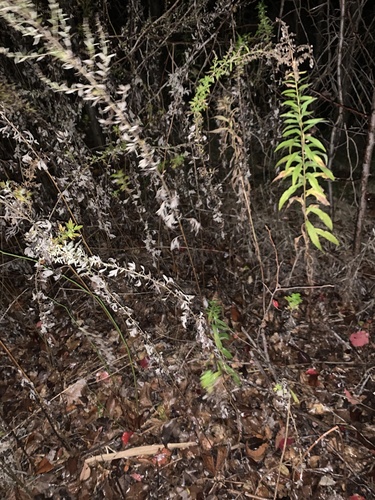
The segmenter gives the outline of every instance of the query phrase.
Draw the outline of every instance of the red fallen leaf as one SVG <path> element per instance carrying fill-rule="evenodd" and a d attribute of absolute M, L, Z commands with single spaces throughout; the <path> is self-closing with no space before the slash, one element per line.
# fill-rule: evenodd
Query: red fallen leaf
<path fill-rule="evenodd" d="M 137 473 L 133 473 L 130 475 L 135 481 L 140 482 L 141 482 L 143 478 L 143 476 Z"/>
<path fill-rule="evenodd" d="M 272 300 L 273 306 L 277 309 L 279 309 L 279 302 L 275 299 Z"/>
<path fill-rule="evenodd" d="M 141 368 L 146 369 L 149 365 L 149 359 L 146 357 L 143 358 L 138 360 L 138 362 L 141 367 Z"/>
<path fill-rule="evenodd" d="M 308 375 L 313 376 L 318 376 L 319 374 L 319 372 L 314 368 L 310 368 L 308 369 L 307 369 L 305 373 Z"/>
<path fill-rule="evenodd" d="M 157 454 L 153 457 L 152 461 L 154 465 L 163 466 L 169 463 L 170 462 L 171 452 L 168 448 L 163 448 L 160 453 Z"/>
<path fill-rule="evenodd" d="M 350 496 L 348 499 L 349 500 L 366 500 L 363 496 L 355 494 L 355 495 Z"/>
<path fill-rule="evenodd" d="M 369 333 L 365 331 L 362 330 L 351 334 L 350 339 L 351 344 L 356 347 L 361 347 L 369 343 Z"/>
<path fill-rule="evenodd" d="M 308 375 L 308 385 L 312 387 L 317 387 L 319 384 L 318 378 L 319 376 L 319 372 L 314 368 L 308 368 L 305 373 Z"/>
<path fill-rule="evenodd" d="M 285 449 L 284 448 L 285 438 L 281 438 L 278 444 L 278 448 L 281 450 Z M 294 438 L 287 438 L 286 441 L 286 448 L 291 445 L 294 444 Z"/>
<path fill-rule="evenodd" d="M 121 439 L 123 444 L 126 445 L 127 445 L 131 437 L 134 433 L 135 432 L 129 431 L 125 431 L 122 435 Z"/>
<path fill-rule="evenodd" d="M 103 370 L 96 373 L 96 379 L 99 383 L 99 381 L 104 381 L 102 382 L 108 383 L 111 381 L 110 376 L 108 372 Z"/>

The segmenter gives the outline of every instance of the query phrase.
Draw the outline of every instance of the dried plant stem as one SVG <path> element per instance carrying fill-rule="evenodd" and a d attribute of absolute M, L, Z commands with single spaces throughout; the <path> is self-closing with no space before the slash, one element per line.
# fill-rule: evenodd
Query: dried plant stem
<path fill-rule="evenodd" d="M 110 453 L 97 455 L 89 458 L 84 461 L 86 465 L 94 464 L 104 462 L 108 462 L 119 459 L 133 457 L 143 455 L 154 455 L 164 448 L 172 450 L 177 449 L 185 449 L 190 447 L 197 446 L 197 442 L 186 442 L 182 443 L 170 443 L 167 445 L 160 444 L 143 446 L 130 449 L 114 453 Z"/>

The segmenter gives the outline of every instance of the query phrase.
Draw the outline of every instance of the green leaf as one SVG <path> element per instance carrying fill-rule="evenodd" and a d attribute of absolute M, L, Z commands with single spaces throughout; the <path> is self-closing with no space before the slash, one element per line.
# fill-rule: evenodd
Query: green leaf
<path fill-rule="evenodd" d="M 311 173 L 306 173 L 306 178 L 310 184 L 313 189 L 318 192 L 322 194 L 324 193 L 324 192 L 323 188 L 319 185 L 318 181 L 315 175 Z"/>
<path fill-rule="evenodd" d="M 220 368 L 224 371 L 229 375 L 231 376 L 233 380 L 237 385 L 241 385 L 241 380 L 239 376 L 236 372 L 236 371 L 226 364 L 221 364 Z"/>
<path fill-rule="evenodd" d="M 219 371 L 213 372 L 212 370 L 208 370 L 202 374 L 200 378 L 201 386 L 209 392 L 209 393 L 213 391 L 214 386 L 219 378 L 220 378 L 221 374 Z"/>
<path fill-rule="evenodd" d="M 316 124 L 321 123 L 325 121 L 320 118 L 312 118 L 312 119 L 305 120 L 303 124 L 304 128 L 303 131 L 305 132 L 315 126 Z"/>
<path fill-rule="evenodd" d="M 335 178 L 331 170 L 324 166 L 319 166 L 320 170 L 325 174 L 325 177 L 333 181 L 335 180 Z"/>
<path fill-rule="evenodd" d="M 296 151 L 287 156 L 287 161 L 285 165 L 285 169 L 294 168 L 297 166 L 301 165 L 302 167 L 302 159 L 300 156 L 300 152 L 298 151 Z M 295 167 L 291 167 L 294 162 L 296 164 Z"/>
<path fill-rule="evenodd" d="M 283 137 L 285 137 L 289 136 L 293 134 L 295 136 L 301 136 L 301 131 L 299 128 L 295 128 L 294 125 L 292 129 L 292 127 L 288 127 L 284 129 L 283 133 Z"/>
<path fill-rule="evenodd" d="M 281 114 L 282 119 L 283 118 L 286 118 L 287 120 L 284 120 L 284 123 L 289 123 L 286 121 L 288 120 L 293 121 L 296 123 L 300 123 L 299 116 L 299 115 L 291 111 Z"/>
<path fill-rule="evenodd" d="M 228 359 L 232 359 L 233 357 L 233 356 L 226 348 L 222 348 L 222 350 L 221 351 L 224 356 Z"/>
<path fill-rule="evenodd" d="M 335 236 L 331 233 L 327 231 L 317 228 L 316 229 L 317 234 L 318 234 L 329 241 L 336 245 L 339 245 L 339 242 Z"/>
<path fill-rule="evenodd" d="M 289 106 L 290 108 L 299 112 L 299 107 L 297 103 L 291 100 L 288 100 L 283 103 L 284 106 Z"/>
<path fill-rule="evenodd" d="M 297 182 L 300 176 L 302 168 L 302 164 L 301 163 L 295 167 L 293 172 L 292 179 L 292 183 L 294 186 Z"/>
<path fill-rule="evenodd" d="M 306 213 L 306 215 L 310 215 L 308 214 L 313 213 L 318 216 L 323 223 L 331 230 L 333 229 L 333 224 L 331 219 L 329 215 L 318 207 L 317 205 L 311 205 L 307 208 Z"/>
<path fill-rule="evenodd" d="M 311 223 L 308 219 L 307 219 L 305 223 L 306 229 L 309 237 L 311 241 L 318 249 L 322 251 L 322 248 L 320 243 L 319 238 L 317 234 L 316 229 Z"/>
<path fill-rule="evenodd" d="M 295 193 L 298 188 L 302 186 L 301 182 L 300 184 L 299 182 L 298 184 L 290 186 L 282 195 L 280 198 L 278 207 L 279 211 L 280 211 L 287 200 Z"/>
<path fill-rule="evenodd" d="M 285 141 L 283 141 L 279 144 L 275 150 L 275 152 L 283 148 L 292 148 L 293 146 L 297 147 L 301 147 L 301 143 L 300 142 L 297 138 L 293 138 Z"/>

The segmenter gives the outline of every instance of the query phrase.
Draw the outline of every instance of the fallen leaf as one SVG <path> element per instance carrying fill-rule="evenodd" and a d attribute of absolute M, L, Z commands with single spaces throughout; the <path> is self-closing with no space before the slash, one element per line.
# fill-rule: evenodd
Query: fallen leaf
<path fill-rule="evenodd" d="M 364 497 L 360 495 L 356 494 L 351 496 L 347 499 L 350 500 L 366 500 L 365 497 Z"/>
<path fill-rule="evenodd" d="M 82 481 L 86 481 L 91 475 L 91 468 L 85 462 L 82 469 L 80 476 L 80 480 Z"/>
<path fill-rule="evenodd" d="M 43 474 L 51 471 L 52 469 L 53 471 L 54 466 L 48 459 L 47 457 L 44 457 L 38 465 L 36 472 L 36 474 Z"/>
<path fill-rule="evenodd" d="M 319 372 L 314 368 L 310 368 L 304 372 L 308 375 L 313 376 L 318 376 L 319 374 Z"/>
<path fill-rule="evenodd" d="M 277 309 L 279 309 L 279 302 L 275 299 L 272 300 L 273 306 Z"/>
<path fill-rule="evenodd" d="M 255 450 L 251 450 L 246 443 L 246 453 L 248 457 L 249 457 L 257 463 L 263 460 L 265 456 L 268 447 L 268 443 L 264 443 Z"/>
<path fill-rule="evenodd" d="M 240 321 L 241 317 L 241 315 L 238 309 L 235 305 L 231 305 L 230 312 L 232 322 L 237 323 Z"/>
<path fill-rule="evenodd" d="M 138 364 L 139 364 L 141 368 L 146 369 L 149 365 L 149 358 L 145 357 L 142 357 L 144 358 L 138 360 Z"/>
<path fill-rule="evenodd" d="M 134 433 L 135 432 L 129 431 L 125 431 L 122 435 L 121 439 L 123 444 L 126 445 L 127 445 L 131 437 Z"/>
<path fill-rule="evenodd" d="M 360 402 L 362 401 L 358 398 L 354 396 L 346 389 L 344 389 L 344 393 L 346 397 L 349 402 L 350 403 L 354 405 L 362 403 Z"/>
<path fill-rule="evenodd" d="M 284 448 L 285 440 L 285 438 L 281 438 L 278 444 L 278 448 L 281 450 L 285 449 Z M 287 438 L 286 441 L 286 447 L 287 449 L 290 445 L 294 444 L 294 439 L 292 438 Z"/>
<path fill-rule="evenodd" d="M 137 473 L 133 473 L 129 476 L 132 477 L 135 481 L 140 482 L 141 482 L 143 478 L 143 476 Z"/>
<path fill-rule="evenodd" d="M 152 462 L 153 460 L 154 465 L 163 466 L 169 463 L 170 461 L 171 453 L 172 455 L 171 451 L 166 448 L 163 448 L 160 453 L 159 453 L 154 456 Z"/>
<path fill-rule="evenodd" d="M 73 404 L 75 402 L 81 403 L 83 402 L 79 399 L 81 398 L 83 389 L 86 387 L 87 383 L 85 379 L 79 379 L 79 380 L 70 386 L 65 390 L 63 394 L 65 395 L 67 401 L 67 405 L 69 406 Z"/>
<path fill-rule="evenodd" d="M 285 437 L 285 428 L 281 428 L 277 434 L 275 440 L 275 448 L 278 449 L 283 450 L 284 448 L 285 440 L 286 438 L 286 448 L 294 443 L 294 438 L 289 436 Z"/>
<path fill-rule="evenodd" d="M 319 482 L 319 486 L 332 486 L 336 484 L 335 480 L 330 476 L 326 475 L 324 476 L 322 476 Z"/>
<path fill-rule="evenodd" d="M 369 343 L 369 333 L 365 331 L 361 330 L 350 335 L 350 341 L 354 347 L 361 347 Z"/>
<path fill-rule="evenodd" d="M 99 381 L 103 381 L 106 383 L 112 382 L 111 381 L 110 376 L 108 372 L 106 371 L 100 371 L 96 373 L 96 379 L 99 383 Z"/>

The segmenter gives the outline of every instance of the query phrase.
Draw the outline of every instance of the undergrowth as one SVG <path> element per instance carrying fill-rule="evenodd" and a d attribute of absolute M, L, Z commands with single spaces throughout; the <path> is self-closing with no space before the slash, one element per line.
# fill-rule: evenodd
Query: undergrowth
<path fill-rule="evenodd" d="M 237 202 L 234 209 L 236 238 L 242 233 L 250 262 L 258 261 L 264 295 L 266 288 L 266 279 L 253 216 L 251 178 L 257 159 L 273 157 L 282 125 L 278 93 L 286 69 L 288 90 L 284 92 L 291 110 L 284 115 L 283 141 L 277 149 L 288 148 L 288 155 L 279 161 L 286 168 L 277 178 L 291 177 L 292 185 L 280 198 L 280 209 L 300 187 L 304 192 L 299 199 L 304 217 L 304 230 L 318 248 L 320 236 L 336 243 L 335 236 L 311 224 L 309 216 L 314 213 L 331 231 L 331 219 L 315 204 L 306 204 L 309 196 L 325 201 L 318 179 L 331 176 L 322 163 L 324 152 L 319 141 L 312 136 L 311 130 L 320 120 L 308 118 L 311 99 L 303 95 L 307 84 L 299 85 L 299 65 L 311 61 L 310 46 L 296 47 L 286 25 L 281 23 L 281 39 L 273 42 L 273 27 L 262 2 L 259 8 L 260 21 L 256 34 L 236 36 L 225 49 L 210 58 L 197 79 L 193 62 L 203 57 L 203 45 L 199 39 L 178 56 L 165 82 L 168 103 L 163 106 L 160 93 L 156 97 L 145 79 L 113 69 L 118 56 L 98 16 L 86 19 L 73 29 L 67 15 L 56 1 L 51 0 L 41 14 L 30 0 L 0 1 L 0 16 L 11 31 L 12 43 L 18 50 L 1 47 L 0 53 L 24 69 L 29 85 L 38 89 L 33 93 L 20 93 L 15 107 L 4 101 L 0 111 L 1 133 L 7 140 L 11 157 L 0 185 L 3 255 L 29 259 L 34 277 L 33 300 L 45 333 L 59 322 L 54 316 L 56 301 L 68 302 L 73 294 L 82 292 L 95 298 L 105 315 L 111 319 L 126 345 L 126 337 L 138 337 L 160 368 L 167 369 L 162 355 L 155 350 L 150 333 L 123 296 L 135 298 L 140 293 L 154 297 L 159 308 L 174 307 L 183 327 L 192 329 L 208 360 L 213 350 L 220 355 L 212 363 L 216 368 L 203 373 L 201 384 L 211 392 L 219 378 L 227 374 L 238 384 L 241 378 L 230 365 L 231 353 L 224 345 L 230 333 L 215 303 L 211 301 L 206 320 L 202 289 L 201 256 L 196 250 L 213 229 L 215 243 L 228 240 L 233 231 L 233 220 L 222 211 L 235 192 Z M 95 109 L 92 119 L 99 125 L 106 142 L 104 151 L 89 151 L 79 128 L 85 105 Z M 184 263 L 190 270 L 191 290 L 184 292 L 185 285 L 176 272 L 176 251 L 186 255 Z M 74 291 L 66 292 L 61 285 L 65 278 L 75 283 Z M 120 50 L 130 58 L 133 48 L 121 41 Z M 11 83 L 4 82 L 7 93 L 15 92 Z M 227 10 L 223 9 L 214 11 L 218 18 Z M 213 20 L 202 11 L 202 19 Z M 122 294 L 115 291 L 121 281 Z"/>

